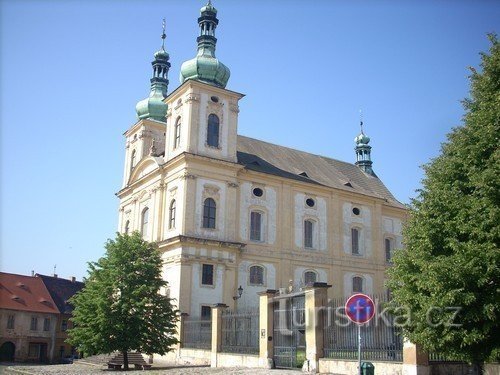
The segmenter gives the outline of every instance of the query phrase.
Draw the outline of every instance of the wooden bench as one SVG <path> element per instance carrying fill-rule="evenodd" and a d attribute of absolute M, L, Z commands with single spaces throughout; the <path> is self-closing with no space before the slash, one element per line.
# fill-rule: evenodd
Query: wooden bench
<path fill-rule="evenodd" d="M 129 366 L 134 364 L 135 369 L 149 370 L 152 366 L 145 361 L 141 353 L 133 352 L 128 352 L 127 354 Z M 107 363 L 108 369 L 121 370 L 124 362 L 123 354 L 121 353 L 114 357 Z"/>

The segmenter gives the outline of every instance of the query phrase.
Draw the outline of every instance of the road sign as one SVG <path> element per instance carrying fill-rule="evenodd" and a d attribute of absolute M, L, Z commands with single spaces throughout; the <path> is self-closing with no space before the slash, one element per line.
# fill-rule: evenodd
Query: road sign
<path fill-rule="evenodd" d="M 372 299 L 368 296 L 364 294 L 359 293 L 351 296 L 347 301 L 345 305 L 345 311 L 348 318 L 355 323 L 360 324 L 366 323 L 372 319 L 375 313 L 375 305 Z"/>

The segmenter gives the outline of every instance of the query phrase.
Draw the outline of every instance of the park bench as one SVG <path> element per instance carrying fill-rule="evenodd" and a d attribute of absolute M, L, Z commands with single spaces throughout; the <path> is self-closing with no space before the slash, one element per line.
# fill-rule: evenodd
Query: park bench
<path fill-rule="evenodd" d="M 143 357 L 141 353 L 133 352 L 128 352 L 127 354 L 129 366 L 134 364 L 135 369 L 147 370 L 151 369 L 151 365 L 146 362 Z M 124 361 L 123 354 L 119 352 L 119 354 L 112 358 L 107 364 L 109 369 L 119 370 L 122 368 Z"/>

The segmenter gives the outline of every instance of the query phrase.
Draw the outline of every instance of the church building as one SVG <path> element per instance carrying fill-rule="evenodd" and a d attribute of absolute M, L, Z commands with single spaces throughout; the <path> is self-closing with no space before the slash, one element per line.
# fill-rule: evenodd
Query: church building
<path fill-rule="evenodd" d="M 216 43 L 217 11 L 210 2 L 200 10 L 197 56 L 181 65 L 179 87 L 168 93 L 169 56 L 164 47 L 165 31 L 162 48 L 153 55 L 150 96 L 136 105 L 138 121 L 125 132 L 126 143 L 123 186 L 117 195 L 120 200 L 119 232 L 141 231 L 144 240 L 157 242 L 163 256 L 163 274 L 170 287 L 164 292 L 176 300 L 180 310 L 193 316 L 207 317 L 213 304 L 224 303 L 238 311 L 258 307 L 258 292 L 270 289 L 297 291 L 310 282 L 325 282 L 332 285 L 328 292 L 330 297 L 348 296 L 354 292 L 382 293 L 393 249 L 402 247 L 402 224 L 406 215 L 404 206 L 394 198 L 372 169 L 370 138 L 362 131 L 354 140 L 353 164 L 238 135 L 239 102 L 245 95 L 226 88 L 231 72 L 215 55 Z"/>

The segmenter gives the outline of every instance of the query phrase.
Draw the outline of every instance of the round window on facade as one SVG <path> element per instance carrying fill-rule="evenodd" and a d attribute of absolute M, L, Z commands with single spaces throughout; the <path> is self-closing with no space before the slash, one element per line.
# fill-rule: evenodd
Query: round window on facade
<path fill-rule="evenodd" d="M 356 207 L 355 206 L 352 210 L 353 214 L 357 216 L 360 215 L 360 209 Z"/>
<path fill-rule="evenodd" d="M 313 207 L 315 206 L 315 202 L 314 199 L 310 198 L 309 198 L 307 199 L 306 200 L 306 205 L 309 207 Z"/>
<path fill-rule="evenodd" d="M 216 96 L 211 96 L 211 101 L 215 103 L 218 103 L 219 102 L 219 98 Z"/>
<path fill-rule="evenodd" d="M 253 191 L 253 195 L 257 197 L 261 197 L 263 194 L 263 190 L 260 188 L 254 188 Z"/>

